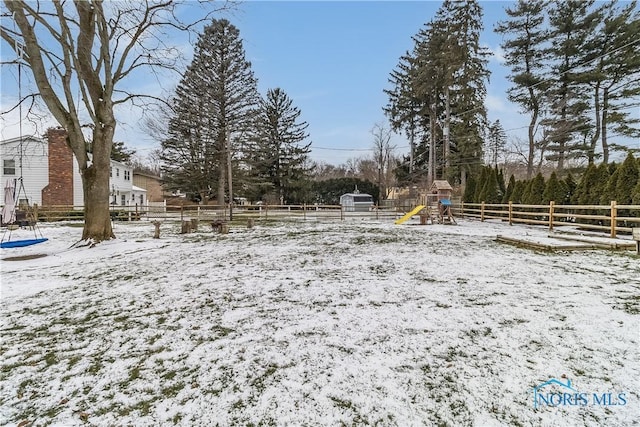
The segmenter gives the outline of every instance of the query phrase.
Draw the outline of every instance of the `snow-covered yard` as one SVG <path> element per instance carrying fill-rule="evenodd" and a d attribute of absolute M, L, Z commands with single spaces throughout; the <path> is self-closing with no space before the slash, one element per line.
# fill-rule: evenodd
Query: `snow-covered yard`
<path fill-rule="evenodd" d="M 213 234 L 210 230 L 180 236 L 178 224 L 163 223 L 161 240 L 152 239 L 153 226 L 148 223 L 116 223 L 117 239 L 91 248 L 69 248 L 81 235 L 81 228 L 60 224 L 41 227 L 49 242 L 27 248 L 2 250 L 0 425 L 111 425 L 330 426 L 593 425 L 626 426 L 640 423 L 640 260 L 632 251 L 538 252 L 494 242 L 496 235 L 546 237 L 545 229 L 465 221 L 456 226 L 418 226 L 359 220 L 355 221 L 261 223 L 254 229 L 233 226 L 229 235 Z M 588 398 L 534 408 L 534 387 L 554 377 Z"/>

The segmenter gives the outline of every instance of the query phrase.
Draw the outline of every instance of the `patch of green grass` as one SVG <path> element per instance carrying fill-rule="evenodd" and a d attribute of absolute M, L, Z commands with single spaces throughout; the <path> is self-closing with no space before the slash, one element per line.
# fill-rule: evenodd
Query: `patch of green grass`
<path fill-rule="evenodd" d="M 57 363 L 58 361 L 56 354 L 53 352 L 48 352 L 47 354 L 46 352 L 44 359 L 43 359 L 46 365 L 46 367 L 49 367 Z"/>
<path fill-rule="evenodd" d="M 129 372 L 129 381 L 132 381 L 138 379 L 140 376 L 140 369 L 137 365 L 136 367 L 133 367 Z"/>
<path fill-rule="evenodd" d="M 174 379 L 177 373 L 177 371 L 173 370 L 174 371 L 170 371 L 161 376 L 161 378 L 168 380 L 170 380 Z"/>
<path fill-rule="evenodd" d="M 174 397 L 183 389 L 185 385 L 184 382 L 177 382 L 170 386 L 162 388 L 161 393 L 165 398 L 170 398 Z"/>
<path fill-rule="evenodd" d="M 68 361 L 67 369 L 69 370 L 70 369 L 74 366 L 81 360 L 81 356 L 77 356 L 77 355 L 69 358 Z"/>

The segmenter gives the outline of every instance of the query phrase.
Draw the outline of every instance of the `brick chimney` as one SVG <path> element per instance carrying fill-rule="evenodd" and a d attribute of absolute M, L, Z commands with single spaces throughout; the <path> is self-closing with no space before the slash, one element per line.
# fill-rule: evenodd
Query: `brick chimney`
<path fill-rule="evenodd" d="M 67 142 L 67 131 L 61 128 L 51 128 L 47 131 L 48 149 L 48 178 L 49 183 L 42 191 L 42 206 L 63 205 L 69 206 L 73 205 L 73 153 Z"/>

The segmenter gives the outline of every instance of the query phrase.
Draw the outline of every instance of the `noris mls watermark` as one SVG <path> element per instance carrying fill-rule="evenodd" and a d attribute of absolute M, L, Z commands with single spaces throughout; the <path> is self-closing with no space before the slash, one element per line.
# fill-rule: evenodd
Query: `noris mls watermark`
<path fill-rule="evenodd" d="M 604 406 L 608 407 L 625 406 L 628 402 L 627 397 L 625 392 L 581 392 L 576 389 L 569 379 L 560 380 L 553 378 L 538 385 L 533 388 L 534 405 L 536 409 L 543 406 L 552 407 L 593 406 Z"/>

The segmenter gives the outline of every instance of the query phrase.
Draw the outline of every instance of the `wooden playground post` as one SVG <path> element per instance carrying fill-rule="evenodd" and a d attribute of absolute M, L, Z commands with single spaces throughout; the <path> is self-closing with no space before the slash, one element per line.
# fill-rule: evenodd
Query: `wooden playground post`
<path fill-rule="evenodd" d="M 514 202 L 510 201 L 508 203 L 508 219 L 509 225 L 513 225 L 513 203 Z"/>
<path fill-rule="evenodd" d="M 484 214 L 485 206 L 485 202 L 483 202 L 485 201 L 481 202 L 481 215 L 480 217 L 482 223 L 484 220 Z"/>
<path fill-rule="evenodd" d="M 549 231 L 552 231 L 553 229 L 553 219 L 555 202 L 554 201 L 550 201 L 549 208 Z"/>

